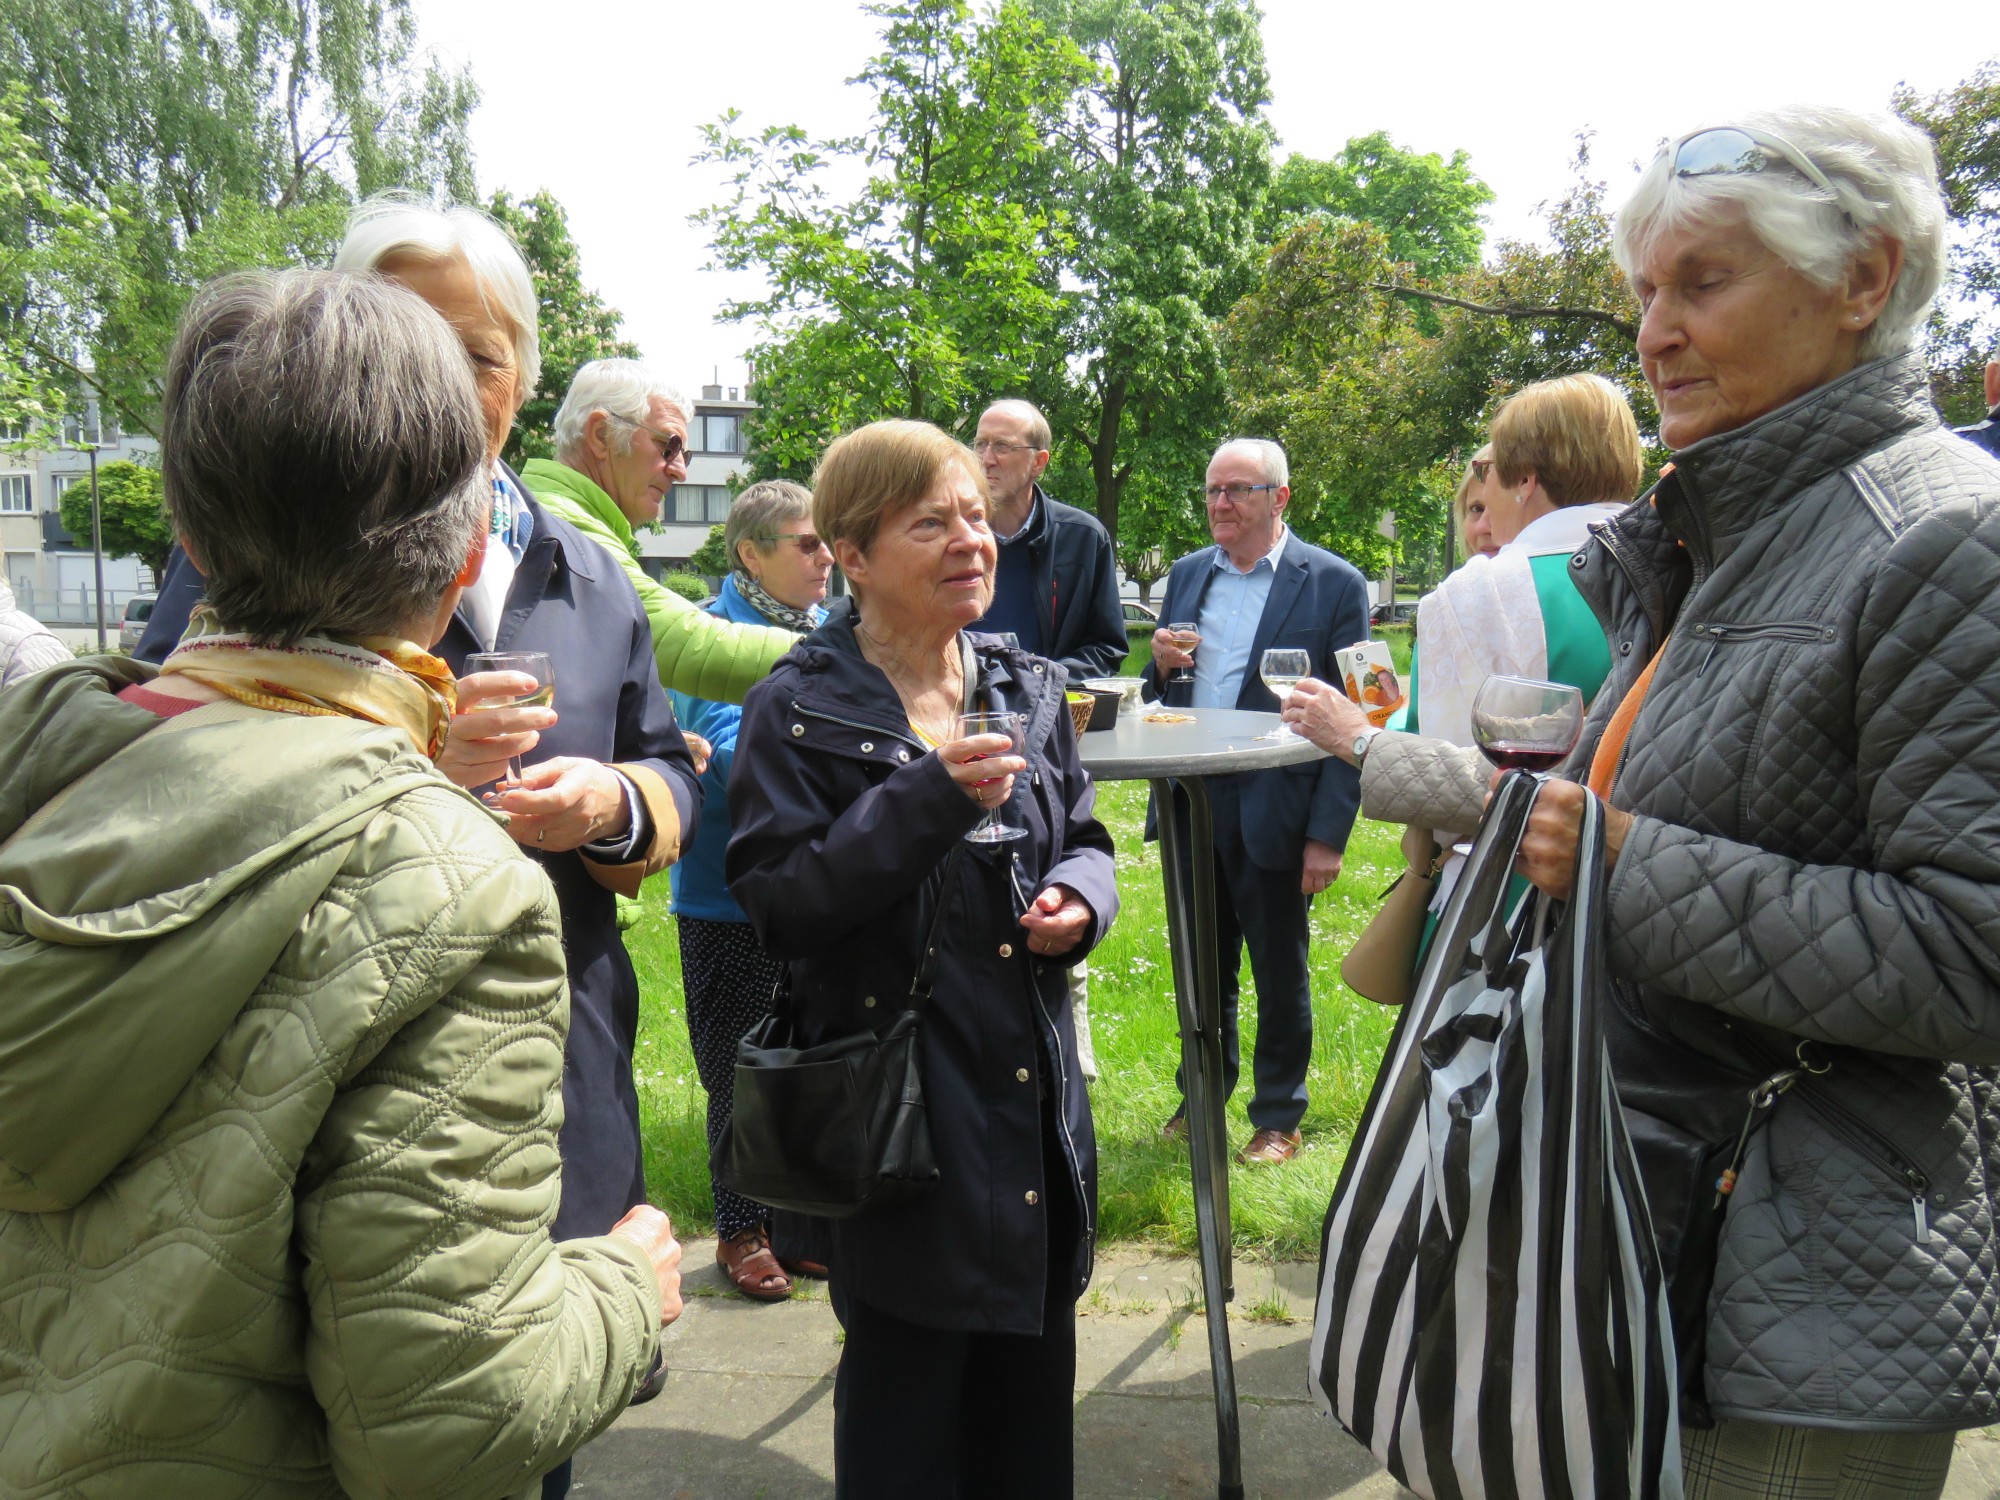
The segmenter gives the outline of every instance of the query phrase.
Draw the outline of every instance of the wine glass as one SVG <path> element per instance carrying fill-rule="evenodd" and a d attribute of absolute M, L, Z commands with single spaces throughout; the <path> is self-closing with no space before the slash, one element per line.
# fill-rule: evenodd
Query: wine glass
<path fill-rule="evenodd" d="M 1011 753 L 1018 756 L 1024 753 L 1024 727 L 1022 716 L 1012 712 L 995 711 L 966 713 L 959 717 L 958 726 L 960 736 L 1001 735 L 1011 739 Z M 999 804 L 988 809 L 978 824 L 964 836 L 969 841 L 981 843 L 999 843 L 1027 836 L 1027 829 L 1003 824 L 999 818 Z M 992 785 L 987 781 L 976 785 Z"/>
<path fill-rule="evenodd" d="M 1484 681 L 1474 700 L 1472 714 L 1475 743 L 1489 761 L 1501 769 L 1524 769 L 1541 776 L 1549 772 L 1574 750 L 1583 729 L 1584 709 L 1582 693 L 1573 685 L 1495 674 Z"/>
<path fill-rule="evenodd" d="M 465 675 L 489 672 L 509 672 L 531 676 L 537 685 L 533 691 L 507 700 L 494 700 L 487 706 L 496 707 L 523 706 L 552 707 L 555 678 L 551 658 L 544 652 L 490 652 L 468 654 L 465 660 Z M 512 782 L 519 784 L 523 770 L 520 758 L 514 755 L 507 761 Z"/>
<path fill-rule="evenodd" d="M 1278 699 L 1280 710 L 1299 682 L 1311 674 L 1311 662 L 1308 650 L 1292 648 L 1270 648 L 1262 654 L 1260 672 L 1263 682 Z M 1288 741 L 1303 738 L 1281 721 L 1277 729 L 1256 738 L 1263 740 Z"/>
<path fill-rule="evenodd" d="M 1166 625 L 1170 641 L 1177 649 L 1192 654 L 1201 642 L 1198 622 L 1179 622 Z M 1174 668 L 1167 676 L 1167 682 L 1194 682 L 1196 670 L 1191 666 Z"/>

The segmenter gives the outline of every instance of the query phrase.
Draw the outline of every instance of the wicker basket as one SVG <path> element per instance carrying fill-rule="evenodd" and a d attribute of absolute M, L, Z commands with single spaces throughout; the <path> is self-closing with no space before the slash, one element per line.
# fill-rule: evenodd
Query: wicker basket
<path fill-rule="evenodd" d="M 1083 735 L 1095 709 L 1097 699 L 1091 694 L 1066 693 L 1066 697 L 1074 730 L 1079 737 Z"/>

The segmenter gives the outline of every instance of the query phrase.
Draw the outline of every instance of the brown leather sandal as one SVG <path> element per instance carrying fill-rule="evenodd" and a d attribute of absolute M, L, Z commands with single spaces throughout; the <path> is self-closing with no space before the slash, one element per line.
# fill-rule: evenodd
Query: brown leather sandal
<path fill-rule="evenodd" d="M 785 1301 L 792 1293 L 793 1283 L 772 1253 L 768 1237 L 761 1227 L 753 1226 L 717 1243 L 716 1261 L 739 1292 L 752 1299 L 765 1302 Z"/>

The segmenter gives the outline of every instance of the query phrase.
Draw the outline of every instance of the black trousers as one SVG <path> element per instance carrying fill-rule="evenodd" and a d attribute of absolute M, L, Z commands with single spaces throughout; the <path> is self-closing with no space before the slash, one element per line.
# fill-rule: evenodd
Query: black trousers
<path fill-rule="evenodd" d="M 1307 1106 L 1306 1080 L 1311 1057 L 1313 1022 L 1308 954 L 1310 898 L 1301 892 L 1302 864 L 1280 872 L 1264 869 L 1251 859 L 1243 841 L 1233 799 L 1215 798 L 1214 856 L 1225 1095 L 1233 1095 L 1240 1073 L 1238 1014 L 1241 958 L 1247 944 L 1257 1000 L 1258 1032 L 1253 1063 L 1253 1094 L 1246 1111 L 1253 1128 L 1297 1131 Z M 1191 872 L 1191 855 L 1183 841 L 1183 870 Z"/>
<path fill-rule="evenodd" d="M 1072 1262 L 1081 1222 L 1073 1191 L 1055 1190 L 1069 1178 L 1058 1149 L 1044 1178 L 1049 1187 L 1050 1260 L 1041 1336 L 945 1331 L 913 1324 L 844 1294 L 839 1263 L 833 1264 L 832 1300 L 845 1332 L 834 1395 L 836 1500 L 1060 1500 L 1074 1491 L 1075 1300 L 1071 1288 Z"/>
<path fill-rule="evenodd" d="M 749 924 L 678 916 L 677 920 L 689 1035 L 698 1073 L 708 1098 L 706 1133 L 711 1150 L 727 1126 L 733 1105 L 733 1072 L 739 1040 L 769 1013 L 772 992 L 785 966 L 764 951 Z M 721 1240 L 770 1221 L 771 1211 L 712 1180 L 717 1235 Z"/>

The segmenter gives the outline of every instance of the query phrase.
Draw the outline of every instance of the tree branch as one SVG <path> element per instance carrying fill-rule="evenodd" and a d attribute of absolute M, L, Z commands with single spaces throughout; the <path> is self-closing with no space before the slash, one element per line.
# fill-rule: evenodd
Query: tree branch
<path fill-rule="evenodd" d="M 1516 304 L 1486 304 L 1429 290 L 1386 281 L 1367 282 L 1370 289 L 1388 293 L 1408 295 L 1429 302 L 1454 307 L 1483 315 L 1519 320 L 1548 318 L 1595 322 L 1608 327 L 1636 344 L 1637 325 L 1631 320 L 1599 308 L 1557 305 L 1539 306 L 1524 306 Z"/>

